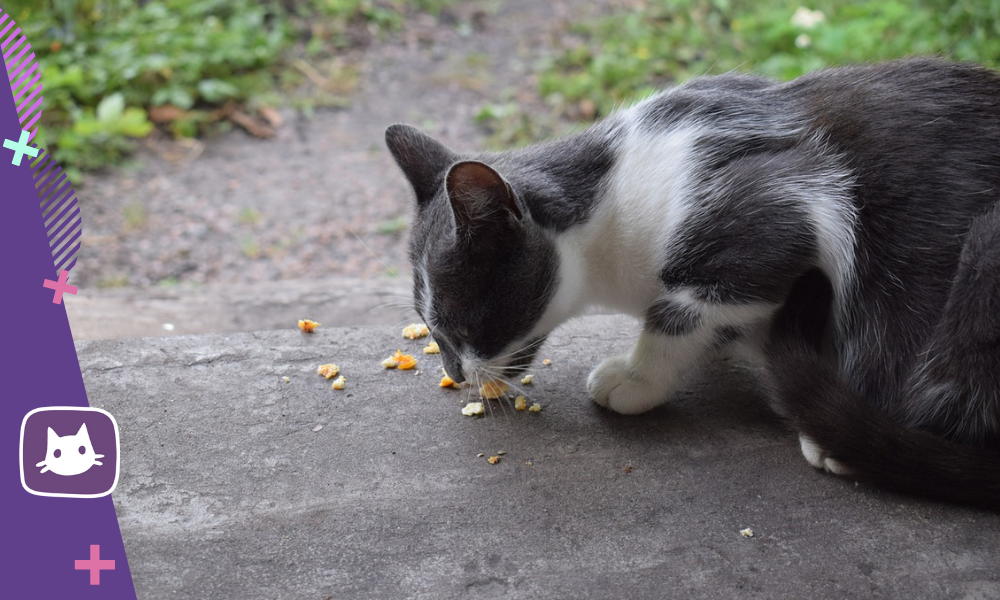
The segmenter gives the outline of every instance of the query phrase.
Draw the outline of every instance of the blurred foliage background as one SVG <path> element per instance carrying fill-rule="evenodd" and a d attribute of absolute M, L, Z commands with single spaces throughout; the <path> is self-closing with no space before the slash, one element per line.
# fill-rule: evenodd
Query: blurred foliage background
<path fill-rule="evenodd" d="M 453 0 L 16 0 L 3 3 L 28 37 L 42 68 L 45 99 L 40 144 L 48 148 L 76 179 L 81 171 L 114 163 L 133 149 L 133 140 L 149 135 L 155 128 L 177 137 L 195 137 L 214 127 L 227 127 L 235 116 L 262 110 L 281 102 L 300 102 L 299 109 L 341 102 L 353 78 L 348 66 L 331 75 L 317 72 L 311 61 L 328 59 L 352 44 L 352 32 L 361 29 L 375 35 L 400 27 L 413 11 L 438 11 Z M 1000 67 L 1000 0 L 816 0 L 806 7 L 798 0 L 780 0 L 764 3 L 747 0 L 641 0 L 597 20 L 573 24 L 560 52 L 539 69 L 538 90 L 552 111 L 548 116 L 527 115 L 513 102 L 484 105 L 476 119 L 493 132 L 496 145 L 526 143 L 553 133 L 555 121 L 591 120 L 662 85 L 694 76 L 740 69 L 785 79 L 828 65 L 932 54 Z M 301 98 L 287 93 L 306 80 L 321 84 L 317 94 Z"/>
<path fill-rule="evenodd" d="M 400 27 L 410 10 L 435 11 L 453 0 L 9 0 L 2 3 L 30 40 L 42 71 L 44 102 L 39 144 L 47 148 L 76 180 L 82 170 L 113 164 L 135 148 L 132 140 L 149 135 L 157 125 L 176 137 L 193 137 L 213 128 L 229 126 L 238 108 L 261 109 L 279 102 L 279 94 L 309 79 L 325 88 L 310 97 L 299 98 L 304 108 L 340 102 L 352 76 L 348 69 L 330 78 L 306 62 L 327 59 L 350 44 L 359 31 L 369 36 Z M 239 112 L 250 127 L 256 125 L 247 114 Z"/>
<path fill-rule="evenodd" d="M 922 55 L 933 55 L 1000 67 L 1000 0 L 779 0 L 761 3 L 751 0 L 641 0 L 613 15 L 572 26 L 578 39 L 543 69 L 539 81 L 540 92 L 553 110 L 548 119 L 525 115 L 509 102 L 484 106 L 477 118 L 494 133 L 494 146 L 526 143 L 561 130 L 552 117 L 567 117 L 589 121 L 668 84 L 700 75 L 740 70 L 787 80 L 822 67 Z"/>

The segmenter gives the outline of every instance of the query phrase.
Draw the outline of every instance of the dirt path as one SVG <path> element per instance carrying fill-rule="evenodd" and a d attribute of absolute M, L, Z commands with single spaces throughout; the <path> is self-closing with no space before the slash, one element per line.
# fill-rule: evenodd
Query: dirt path
<path fill-rule="evenodd" d="M 260 141 L 238 130 L 187 148 L 165 141 L 139 155 L 139 168 L 90 178 L 78 189 L 84 212 L 85 239 L 74 279 L 83 289 L 240 283 L 333 276 L 372 277 L 395 274 L 406 276 L 405 223 L 409 213 L 409 190 L 384 147 L 383 130 L 391 122 L 405 122 L 419 126 L 458 149 L 471 150 L 483 145 L 484 133 L 474 124 L 474 115 L 485 104 L 512 97 L 525 104 L 539 103 L 533 74 L 566 29 L 566 22 L 597 10 L 594 3 L 575 0 L 556 2 L 513 0 L 502 2 L 464 2 L 437 18 L 425 15 L 408 22 L 405 29 L 349 57 L 361 75 L 349 109 L 317 113 L 312 119 L 284 110 L 285 123 L 274 138 Z"/>

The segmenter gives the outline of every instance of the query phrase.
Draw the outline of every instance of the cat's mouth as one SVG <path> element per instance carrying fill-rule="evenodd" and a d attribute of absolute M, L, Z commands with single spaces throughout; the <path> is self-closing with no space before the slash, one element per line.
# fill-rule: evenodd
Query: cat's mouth
<path fill-rule="evenodd" d="M 451 361 L 446 355 L 444 359 L 446 371 L 455 382 L 461 383 L 467 380 L 478 381 L 483 381 L 518 378 L 526 373 L 533 362 L 538 350 L 547 337 L 543 335 L 530 340 L 518 349 L 514 351 L 488 361 Z"/>

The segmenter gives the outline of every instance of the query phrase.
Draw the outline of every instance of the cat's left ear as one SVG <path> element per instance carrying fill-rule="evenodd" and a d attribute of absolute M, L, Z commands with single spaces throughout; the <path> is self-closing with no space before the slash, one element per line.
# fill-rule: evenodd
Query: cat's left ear
<path fill-rule="evenodd" d="M 86 436 L 89 440 L 89 436 L 87 428 L 86 423 L 83 423 L 80 428 L 76 435 L 77 436 L 82 436 L 80 435 Z"/>
<path fill-rule="evenodd" d="M 513 190 L 500 174 L 486 164 L 476 161 L 463 161 L 452 166 L 446 178 L 446 190 L 455 215 L 456 225 L 460 230 L 472 231 L 484 223 L 510 225 L 522 222 L 523 214 L 517 203 Z"/>

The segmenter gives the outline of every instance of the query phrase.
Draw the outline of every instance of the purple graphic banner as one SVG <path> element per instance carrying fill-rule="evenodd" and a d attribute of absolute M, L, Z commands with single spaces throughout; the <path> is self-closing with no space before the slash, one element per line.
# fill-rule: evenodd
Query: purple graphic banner
<path fill-rule="evenodd" d="M 53 255 L 28 156 L 15 166 L 15 151 L 0 145 L 0 258 L 3 262 L 0 302 L 0 339 L 3 345 L 3 358 L 0 363 L 3 385 L 2 418 L 0 488 L 4 506 L 3 598 L 58 598 L 114 600 L 136 598 L 111 495 L 93 498 L 40 496 L 28 492 L 21 482 L 21 426 L 29 412 L 40 407 L 88 407 L 88 401 L 63 303 L 53 303 L 53 290 L 43 285 L 46 280 L 55 280 Z M 12 146 L 21 139 L 22 126 L 10 81 L 0 87 L 0 141 L 10 140 Z M 91 431 L 94 453 L 117 462 L 117 450 L 105 452 L 108 431 Z M 56 425 L 58 437 L 80 433 L 80 424 L 66 423 Z M 15 39 L 5 51 L 18 44 L 11 57 L 18 57 L 23 43 Z M 40 452 L 35 434 L 32 452 Z M 33 103 L 27 103 L 22 112 L 33 111 Z M 22 105 L 29 94 L 21 94 Z"/>

